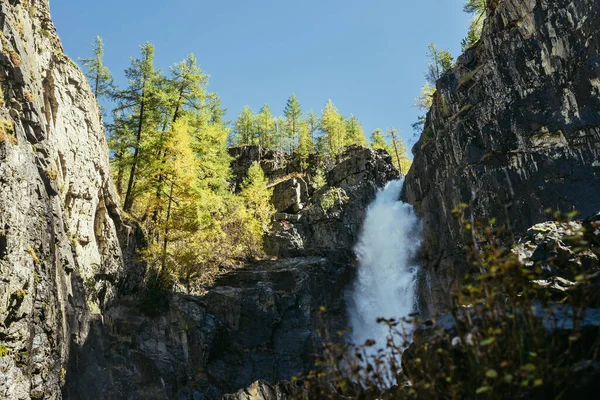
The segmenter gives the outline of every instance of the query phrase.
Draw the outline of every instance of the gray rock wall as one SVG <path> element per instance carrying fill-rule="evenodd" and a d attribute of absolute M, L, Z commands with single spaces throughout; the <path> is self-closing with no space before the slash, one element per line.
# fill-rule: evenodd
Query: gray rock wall
<path fill-rule="evenodd" d="M 67 365 L 72 347 L 84 343 L 88 334 L 90 315 L 99 313 L 118 293 L 136 288 L 143 274 L 143 264 L 137 272 L 124 269 L 123 260 L 134 258 L 133 242 L 139 238 L 134 229 L 124 224 L 110 177 L 105 136 L 97 103 L 82 72 L 64 53 L 50 18 L 48 0 L 4 1 L 0 4 L 0 82 L 0 286 L 0 397 L 8 399 L 61 398 L 60 389 L 67 377 Z"/>
<path fill-rule="evenodd" d="M 593 0 L 502 0 L 489 11 L 480 43 L 460 57 L 455 67 L 438 81 L 433 106 L 428 114 L 423 134 L 413 149 L 414 162 L 406 180 L 406 198 L 424 218 L 425 226 L 424 256 L 429 267 L 424 270 L 421 279 L 422 312 L 426 315 L 445 309 L 448 290 L 460 280 L 464 272 L 462 263 L 466 238 L 450 212 L 460 203 L 468 204 L 467 215 L 484 220 L 496 218 L 499 224 L 509 220 L 515 235 L 524 233 L 529 226 L 546 220 L 545 209 L 568 211 L 575 209 L 587 216 L 600 211 L 600 2 Z"/>

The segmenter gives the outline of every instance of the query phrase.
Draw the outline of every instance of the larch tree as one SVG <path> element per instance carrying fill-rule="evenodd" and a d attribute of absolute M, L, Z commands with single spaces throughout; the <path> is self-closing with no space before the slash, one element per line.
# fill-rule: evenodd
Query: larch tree
<path fill-rule="evenodd" d="M 240 114 L 238 114 L 237 119 L 234 124 L 234 130 L 233 128 L 234 138 L 234 142 L 236 146 L 256 144 L 255 123 L 256 116 L 252 110 L 249 106 L 245 106 L 242 110 Z"/>
<path fill-rule="evenodd" d="M 264 232 L 268 229 L 275 210 L 271 203 L 272 189 L 267 188 L 268 182 L 259 163 L 255 161 L 248 170 L 248 174 L 242 184 L 241 196 L 244 200 L 247 208 L 251 211 L 254 221 L 248 224 L 249 231 L 253 233 L 251 240 L 248 244 L 250 254 L 255 256 L 262 253 L 262 237 Z"/>
<path fill-rule="evenodd" d="M 392 156 L 393 161 L 395 165 L 399 170 L 402 176 L 406 175 L 412 163 L 408 158 L 406 154 L 406 149 L 401 139 L 399 138 L 397 129 L 391 128 L 388 132 L 391 144 L 388 151 Z"/>
<path fill-rule="evenodd" d="M 331 100 L 328 100 L 323 110 L 320 125 L 323 132 L 326 137 L 327 148 L 329 156 L 332 158 L 337 157 L 341 152 L 345 144 L 344 142 L 346 134 L 344 120 Z"/>
<path fill-rule="evenodd" d="M 292 94 L 287 101 L 286 106 L 284 110 L 284 115 L 286 119 L 287 124 L 286 129 L 288 146 L 287 151 L 291 154 L 294 150 L 299 137 L 301 120 L 302 118 L 302 111 L 301 106 L 295 94 Z"/>
<path fill-rule="evenodd" d="M 156 224 L 165 204 L 160 199 L 166 195 L 165 191 L 169 189 L 165 182 L 165 174 L 163 173 L 169 158 L 167 149 L 168 145 L 169 132 L 180 118 L 197 114 L 204 107 L 207 96 L 205 85 L 207 81 L 207 75 L 200 68 L 194 55 L 190 54 L 186 59 L 170 68 L 170 76 L 161 80 L 162 91 L 160 91 L 162 98 L 162 130 L 155 145 L 155 150 L 158 161 L 155 183 L 155 196 L 152 213 L 152 221 Z"/>
<path fill-rule="evenodd" d="M 152 134 L 156 131 L 159 120 L 157 115 L 160 97 L 157 93 L 157 82 L 160 76 L 159 72 L 154 68 L 154 48 L 149 42 L 141 46 L 141 58 L 132 59 L 130 67 L 124 72 L 129 81 L 129 85 L 126 89 L 117 91 L 114 95 L 118 105 L 115 109 L 115 117 L 126 115 L 125 120 L 134 123 L 133 132 L 134 136 L 131 145 L 133 152 L 129 169 L 129 177 L 124 202 L 124 210 L 129 213 L 132 209 L 134 198 L 134 190 L 137 169 L 141 158 L 141 150 L 145 134 Z"/>
<path fill-rule="evenodd" d="M 377 128 L 372 132 L 371 137 L 370 147 L 375 150 L 379 149 L 383 149 L 388 150 L 388 145 L 385 139 L 384 133 L 381 129 Z"/>
<path fill-rule="evenodd" d="M 345 121 L 345 128 L 346 134 L 345 141 L 345 145 L 354 145 L 367 146 L 367 140 L 365 136 L 363 127 L 361 123 L 358 118 L 351 114 L 350 118 Z"/>
<path fill-rule="evenodd" d="M 315 146 L 312 135 L 310 130 L 310 126 L 308 121 L 303 120 L 300 124 L 299 131 L 299 135 L 298 146 L 296 150 L 295 154 L 299 161 L 302 169 L 305 170 L 309 167 L 308 162 L 310 156 L 315 150 Z"/>
<path fill-rule="evenodd" d="M 486 16 L 487 0 L 467 0 L 463 7 L 464 11 L 472 16 L 471 22 L 467 36 L 461 43 L 463 52 L 478 42 L 480 38 L 483 25 Z"/>
<path fill-rule="evenodd" d="M 103 63 L 104 53 L 104 44 L 101 37 L 97 36 L 94 43 L 92 44 L 94 57 L 90 58 L 79 59 L 85 68 L 85 75 L 89 81 L 93 91 L 97 99 L 110 95 L 114 87 L 113 78 L 111 72 Z"/>
<path fill-rule="evenodd" d="M 256 131 L 258 144 L 262 147 L 272 149 L 276 146 L 276 131 L 275 120 L 273 115 L 269 106 L 265 104 L 261 109 L 257 115 L 255 119 Z"/>

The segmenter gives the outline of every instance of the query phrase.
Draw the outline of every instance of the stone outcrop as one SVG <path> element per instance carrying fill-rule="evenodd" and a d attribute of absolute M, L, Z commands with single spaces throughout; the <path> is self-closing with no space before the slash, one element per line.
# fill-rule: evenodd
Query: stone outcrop
<path fill-rule="evenodd" d="M 265 239 L 265 251 L 269 254 L 280 257 L 286 257 L 302 255 L 325 255 L 339 259 L 348 259 L 353 257 L 353 248 L 363 223 L 367 207 L 375 197 L 377 190 L 383 187 L 389 181 L 400 178 L 398 170 L 393 166 L 391 158 L 388 153 L 382 150 L 375 151 L 358 146 L 345 148 L 340 160 L 326 175 L 327 182 L 326 186 L 315 191 L 310 197 L 307 205 L 295 215 L 277 213 L 272 230 Z"/>
<path fill-rule="evenodd" d="M 467 204 L 466 216 L 486 221 L 494 217 L 500 224 L 508 220 L 515 235 L 524 234 L 530 225 L 547 220 L 546 208 L 564 211 L 576 209 L 585 217 L 600 211 L 600 42 L 600 3 L 587 0 L 504 0 L 491 3 L 480 42 L 461 56 L 455 67 L 438 81 L 432 108 L 428 114 L 423 134 L 413 149 L 414 163 L 406 179 L 405 197 L 424 218 L 425 234 L 424 256 L 429 268 L 424 269 L 421 278 L 421 310 L 425 316 L 447 308 L 444 292 L 463 277 L 464 244 L 468 241 L 451 211 L 461 203 Z"/>
<path fill-rule="evenodd" d="M 309 191 L 307 183 L 303 178 L 298 176 L 287 179 L 272 186 L 273 192 L 271 201 L 277 212 L 297 213 L 303 209 L 308 200 L 309 195 Z"/>
<path fill-rule="evenodd" d="M 50 18 L 48 0 L 40 0 L 25 2 L 12 0 L 0 4 L 0 276 L 0 397 L 8 399 L 61 398 L 61 387 L 67 378 L 68 362 L 73 350 L 86 341 L 89 330 L 88 322 L 119 295 L 135 289 L 143 278 L 144 266 L 135 262 L 135 240 L 142 240 L 135 228 L 126 224 L 117 206 L 118 202 L 110 177 L 106 145 L 99 107 L 82 72 L 64 53 Z M 130 268 L 124 269 L 124 261 L 128 261 Z"/>
<path fill-rule="evenodd" d="M 335 332 L 345 327 L 344 291 L 353 274 L 353 269 L 347 265 L 333 263 L 322 258 L 299 258 L 253 265 L 221 276 L 204 297 L 172 295 L 167 308 L 154 317 L 147 317 L 139 312 L 134 299 L 121 299 L 105 313 L 104 324 L 97 321 L 76 361 L 78 371 L 68 382 L 66 394 L 72 399 L 124 398 L 165 399 L 217 399 L 226 393 L 233 393 L 260 379 L 273 383 L 288 380 L 313 368 L 313 358 L 320 348 L 320 339 L 315 331 L 321 326 L 319 315 L 321 305 L 327 310 L 324 316 L 328 328 Z M 275 393 L 286 385 L 273 386 L 260 382 L 248 390 Z M 254 398 L 243 392 L 231 398 Z"/>

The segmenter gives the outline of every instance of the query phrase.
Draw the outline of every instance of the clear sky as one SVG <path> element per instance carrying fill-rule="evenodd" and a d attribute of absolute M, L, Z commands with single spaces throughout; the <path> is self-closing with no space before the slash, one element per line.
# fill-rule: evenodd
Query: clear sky
<path fill-rule="evenodd" d="M 319 114 L 327 100 L 331 99 L 343 115 L 354 114 L 361 120 L 368 137 L 375 128 L 399 128 L 407 145 L 412 146 L 416 140 L 410 126 L 419 112 L 412 106 L 424 82 L 424 72 L 427 66 L 426 47 L 432 42 L 450 50 L 455 57 L 460 54 L 460 42 L 467 32 L 469 17 L 462 12 L 462 0 L 211 0 L 51 0 L 52 15 L 66 52 L 73 59 L 90 56 L 93 39 L 99 34 L 105 41 L 105 63 L 112 71 L 119 85 L 124 85 L 123 70 L 128 66 L 130 56 L 138 56 L 140 44 L 150 40 L 156 47 L 157 67 L 165 69 L 194 52 L 204 72 L 210 73 L 209 90 L 219 94 L 224 107 L 228 109 L 227 119 L 233 120 L 244 105 L 249 105 L 257 112 L 264 103 L 268 104 L 276 115 L 281 115 L 287 99 L 293 92 L 297 95 L 305 111 L 313 110 Z"/>

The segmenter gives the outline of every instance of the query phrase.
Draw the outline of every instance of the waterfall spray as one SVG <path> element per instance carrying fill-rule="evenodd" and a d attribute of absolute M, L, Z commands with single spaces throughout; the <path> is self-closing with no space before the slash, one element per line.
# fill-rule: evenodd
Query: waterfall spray
<path fill-rule="evenodd" d="M 350 322 L 352 330 L 352 340 L 354 344 L 361 345 L 368 339 L 376 340 L 376 345 L 373 351 L 385 347 L 388 334 L 387 326 L 376 323 L 378 317 L 400 319 L 412 313 L 415 308 L 415 286 L 417 267 L 412 261 L 421 243 L 421 225 L 411 205 L 399 201 L 403 180 L 391 182 L 379 193 L 368 209 L 362 232 L 355 250 L 359 262 L 358 275 L 350 299 Z"/>

